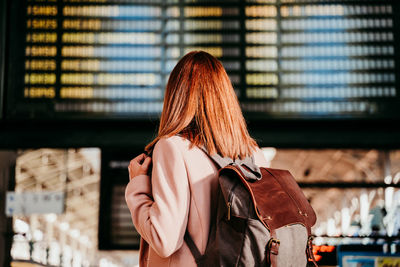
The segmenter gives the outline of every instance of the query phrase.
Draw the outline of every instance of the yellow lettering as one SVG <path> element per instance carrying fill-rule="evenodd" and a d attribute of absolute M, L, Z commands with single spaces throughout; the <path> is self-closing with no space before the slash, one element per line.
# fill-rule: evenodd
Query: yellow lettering
<path fill-rule="evenodd" d="M 24 92 L 24 96 L 27 98 L 55 98 L 56 93 L 55 92 L 55 88 L 53 87 L 32 87 L 28 88 L 25 88 Z"/>
<path fill-rule="evenodd" d="M 77 71 L 81 70 L 94 71 L 99 70 L 100 66 L 100 62 L 97 60 L 63 60 L 61 64 L 61 69 L 64 70 L 73 70 Z"/>
<path fill-rule="evenodd" d="M 27 42 L 42 43 L 55 43 L 57 40 L 57 34 L 55 33 L 33 33 L 27 35 Z"/>
<path fill-rule="evenodd" d="M 52 73 L 32 73 L 30 74 L 26 74 L 25 79 L 25 83 L 34 84 L 55 84 L 56 80 L 56 75 Z"/>
<path fill-rule="evenodd" d="M 62 74 L 61 75 L 61 83 L 64 84 L 93 84 L 94 82 L 94 75 L 90 73 L 85 73 L 87 74 L 82 73 L 76 74 L 69 74 L 71 73 L 65 74 L 66 73 Z"/>
<path fill-rule="evenodd" d="M 25 63 L 25 69 L 30 70 L 55 70 L 56 68 L 56 64 L 55 60 L 27 60 Z"/>
<path fill-rule="evenodd" d="M 56 46 L 27 46 L 25 52 L 26 56 L 39 56 L 52 57 L 56 56 L 57 52 L 57 50 Z"/>
<path fill-rule="evenodd" d="M 27 22 L 27 28 L 40 29 L 56 29 L 57 27 L 57 21 L 54 19 L 38 19 L 34 18 L 36 19 L 29 19 Z"/>
<path fill-rule="evenodd" d="M 93 98 L 93 88 L 91 87 L 62 87 L 60 91 L 60 97 L 63 98 Z"/>
<path fill-rule="evenodd" d="M 63 28 L 66 29 L 82 29 L 97 30 L 101 29 L 101 21 L 98 19 L 89 19 L 85 20 L 77 19 L 67 19 L 63 21 Z"/>
<path fill-rule="evenodd" d="M 28 15 L 32 15 L 39 16 L 37 15 L 48 16 L 53 16 L 57 15 L 57 6 L 43 6 L 36 5 L 32 6 L 28 6 L 27 13 Z"/>

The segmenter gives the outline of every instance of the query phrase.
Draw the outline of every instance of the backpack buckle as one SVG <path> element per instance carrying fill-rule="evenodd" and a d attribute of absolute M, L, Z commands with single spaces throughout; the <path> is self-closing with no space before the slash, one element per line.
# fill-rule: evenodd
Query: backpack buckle
<path fill-rule="evenodd" d="M 280 244 L 280 240 L 274 238 L 270 238 L 270 239 L 267 244 L 268 249 L 270 252 L 271 253 L 275 255 L 278 255 L 279 248 Z"/>
<path fill-rule="evenodd" d="M 315 236 L 311 235 L 308 237 L 307 244 L 307 246 L 312 250 L 313 245 L 313 241 L 314 237 Z"/>

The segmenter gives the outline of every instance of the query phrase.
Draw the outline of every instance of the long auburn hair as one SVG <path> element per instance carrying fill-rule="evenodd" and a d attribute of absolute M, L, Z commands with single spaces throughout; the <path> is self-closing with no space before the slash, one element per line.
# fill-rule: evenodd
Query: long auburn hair
<path fill-rule="evenodd" d="M 222 157 L 241 158 L 251 155 L 258 145 L 254 139 L 250 137 L 238 100 L 230 80 L 221 62 L 209 53 L 202 51 L 191 51 L 181 58 L 170 74 L 166 88 L 158 132 L 158 136 L 145 147 L 146 153 L 151 153 L 157 141 L 164 137 L 180 135 L 189 139 L 192 143 L 191 148 L 195 145 L 204 145 L 210 154 L 219 153 Z"/>

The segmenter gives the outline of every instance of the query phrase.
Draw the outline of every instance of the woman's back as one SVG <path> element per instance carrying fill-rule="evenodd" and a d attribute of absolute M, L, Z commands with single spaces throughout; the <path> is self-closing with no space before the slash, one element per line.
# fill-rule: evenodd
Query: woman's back
<path fill-rule="evenodd" d="M 130 181 L 126 189 L 126 200 L 132 215 L 132 220 L 137 230 L 148 244 L 142 242 L 140 258 L 142 265 L 161 266 L 195 266 L 194 258 L 183 240 L 187 229 L 199 250 L 203 253 L 206 246 L 212 213 L 216 209 L 217 175 L 217 168 L 205 152 L 197 146 L 204 146 L 210 154 L 219 153 L 222 157 L 243 158 L 250 155 L 256 151 L 255 159 L 257 164 L 263 166 L 267 164 L 256 142 L 250 135 L 237 98 L 231 82 L 221 62 L 210 54 L 203 51 L 193 51 L 188 53 L 179 60 L 169 76 L 165 91 L 162 112 L 157 136 L 145 148 L 146 153 L 154 155 L 150 158 L 143 153 L 132 160 L 130 164 Z M 147 172 L 151 160 L 153 164 L 150 177 Z M 148 264 L 143 263 L 148 258 Z"/>
<path fill-rule="evenodd" d="M 132 214 L 132 219 L 135 225 L 146 240 L 149 240 L 151 246 L 144 243 L 141 247 L 141 266 L 196 266 L 193 256 L 183 239 L 187 226 L 189 232 L 200 252 L 204 252 L 207 243 L 210 226 L 212 212 L 215 208 L 218 179 L 218 168 L 202 149 L 196 146 L 190 148 L 191 142 L 183 137 L 176 135 L 171 137 L 160 139 L 156 144 L 153 151 L 153 166 L 151 180 L 151 184 L 144 182 L 148 177 L 137 177 L 130 181 L 126 189 L 126 199 L 130 210 L 148 209 L 148 221 L 141 217 L 144 210 Z M 254 155 L 255 163 L 260 166 L 267 166 L 267 161 L 258 147 Z M 157 205 L 149 206 L 154 201 Z M 131 197 L 134 201 L 128 201 Z M 143 196 L 138 198 L 138 194 Z"/>

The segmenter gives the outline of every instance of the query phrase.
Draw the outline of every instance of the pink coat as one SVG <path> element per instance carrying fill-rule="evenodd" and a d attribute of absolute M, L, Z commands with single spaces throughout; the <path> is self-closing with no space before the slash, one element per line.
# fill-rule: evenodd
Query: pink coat
<path fill-rule="evenodd" d="M 180 136 L 174 136 L 167 138 L 163 138 L 158 141 L 154 148 L 152 161 L 153 165 L 151 178 L 147 175 L 139 175 L 130 180 L 126 187 L 125 198 L 131 214 L 133 224 L 143 239 L 140 248 L 140 266 L 196 266 L 194 259 L 184 240 L 184 235 L 187 227 L 189 232 L 201 253 L 205 251 L 211 221 L 210 214 L 216 202 L 217 180 L 218 169 L 214 162 L 197 146 L 189 150 L 190 141 Z M 267 166 L 267 162 L 261 150 L 258 148 L 255 154 L 255 162 L 260 166 Z"/>

